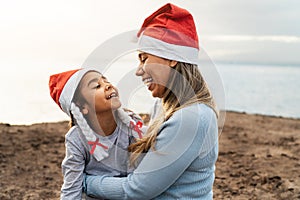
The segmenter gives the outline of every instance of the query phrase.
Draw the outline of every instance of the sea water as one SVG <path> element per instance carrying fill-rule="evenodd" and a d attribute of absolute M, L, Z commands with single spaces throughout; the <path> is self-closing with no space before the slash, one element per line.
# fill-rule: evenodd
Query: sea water
<path fill-rule="evenodd" d="M 256 65 L 224 65 L 217 65 L 217 67 L 223 80 L 226 97 L 226 110 L 241 111 L 243 112 L 279 116 L 296 118 L 300 118 L 300 66 L 278 66 Z"/>
<path fill-rule="evenodd" d="M 296 118 L 300 118 L 300 108 L 299 104 L 300 100 L 300 66 L 277 66 L 255 65 L 217 64 L 216 67 L 223 82 L 226 98 L 226 110 L 243 112 Z M 51 73 L 59 72 L 65 70 L 45 70 L 41 67 L 34 70 L 29 73 L 25 70 L 17 72 L 9 71 L 2 71 L 0 75 L 0 88 L 1 94 L 0 103 L 1 107 L 0 122 L 14 124 L 28 124 L 44 122 L 52 122 L 64 120 L 69 120 L 69 117 L 63 113 L 50 97 L 48 85 L 49 77 Z M 142 83 L 139 77 L 136 77 L 140 84 L 137 90 L 130 92 L 130 98 L 125 99 L 126 101 L 123 105 L 137 112 L 149 112 L 154 101 L 146 87 Z M 111 69 L 107 72 L 107 76 L 112 83 L 117 83 L 117 80 L 124 75 L 122 70 Z M 120 69 L 128 64 L 133 74 L 136 64 L 128 61 L 120 64 L 119 69 Z M 121 96 L 128 96 L 128 91 L 120 91 Z M 44 67 L 44 69 L 49 69 L 49 67 Z"/>

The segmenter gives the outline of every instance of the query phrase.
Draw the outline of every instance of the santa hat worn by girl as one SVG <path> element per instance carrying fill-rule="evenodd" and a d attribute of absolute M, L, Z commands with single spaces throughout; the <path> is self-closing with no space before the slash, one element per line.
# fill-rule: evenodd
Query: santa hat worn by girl
<path fill-rule="evenodd" d="M 143 24 L 137 35 L 139 38 L 138 44 L 141 51 L 164 58 L 177 61 L 193 64 L 197 64 L 199 49 L 198 38 L 193 18 L 191 14 L 186 10 L 172 4 L 168 3 L 162 7 L 145 19 Z"/>
<path fill-rule="evenodd" d="M 89 68 L 83 68 L 81 69 L 72 70 L 56 74 L 50 76 L 49 83 L 50 94 L 52 98 L 61 109 L 69 116 L 73 115 L 76 120 L 78 126 L 82 132 L 86 139 L 89 145 L 91 145 L 90 152 L 96 159 L 98 161 L 100 161 L 108 156 L 108 151 L 110 147 L 114 144 L 106 137 L 101 136 L 97 134 L 91 129 L 86 120 L 82 114 L 80 110 L 72 101 L 76 90 L 81 80 L 86 73 L 90 71 L 95 71 L 101 73 L 97 69 Z M 135 123 L 135 121 L 131 118 L 140 118 L 132 113 L 127 113 L 122 109 L 117 109 L 117 115 L 121 122 L 133 130 L 131 133 L 133 137 L 138 138 L 142 138 L 142 124 L 140 120 L 139 123 Z"/>

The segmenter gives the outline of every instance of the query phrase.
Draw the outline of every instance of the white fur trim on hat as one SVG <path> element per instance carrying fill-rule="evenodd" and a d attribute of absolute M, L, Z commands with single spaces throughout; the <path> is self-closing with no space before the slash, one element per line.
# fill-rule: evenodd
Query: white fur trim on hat
<path fill-rule="evenodd" d="M 188 63 L 193 64 L 197 64 L 198 62 L 198 56 L 199 50 L 196 48 L 185 46 L 178 45 L 167 43 L 161 40 L 156 39 L 152 37 L 145 35 L 141 35 L 138 42 L 139 47 L 138 50 L 160 57 L 165 58 L 171 60 Z"/>

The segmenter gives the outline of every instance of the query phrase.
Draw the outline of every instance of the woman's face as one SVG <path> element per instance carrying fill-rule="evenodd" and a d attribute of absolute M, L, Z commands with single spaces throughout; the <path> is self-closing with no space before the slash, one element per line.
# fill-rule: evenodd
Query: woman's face
<path fill-rule="evenodd" d="M 139 56 L 140 63 L 135 75 L 142 77 L 142 81 L 147 85 L 148 89 L 152 92 L 152 96 L 162 98 L 164 93 L 166 89 L 166 85 L 168 81 L 170 75 L 171 67 L 175 66 L 177 62 L 176 61 L 172 61 L 165 59 L 149 54 L 142 52 L 138 54 L 140 55 Z"/>
<path fill-rule="evenodd" d="M 108 111 L 114 110 L 119 108 L 121 105 L 119 98 L 118 90 L 103 76 L 100 73 L 92 71 L 85 74 L 80 84 L 80 91 L 83 97 L 86 101 L 86 106 L 88 107 L 89 111 L 94 110 L 98 114 Z"/>

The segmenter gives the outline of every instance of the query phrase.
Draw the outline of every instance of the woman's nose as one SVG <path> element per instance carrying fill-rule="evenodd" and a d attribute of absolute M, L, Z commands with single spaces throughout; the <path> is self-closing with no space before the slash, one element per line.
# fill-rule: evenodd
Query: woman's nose
<path fill-rule="evenodd" d="M 143 69 L 143 65 L 139 65 L 137 69 L 135 74 L 137 75 L 135 76 L 141 76 L 145 73 Z"/>

